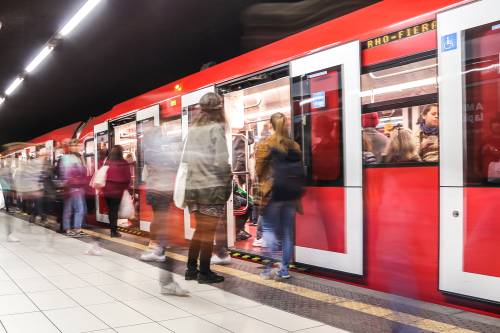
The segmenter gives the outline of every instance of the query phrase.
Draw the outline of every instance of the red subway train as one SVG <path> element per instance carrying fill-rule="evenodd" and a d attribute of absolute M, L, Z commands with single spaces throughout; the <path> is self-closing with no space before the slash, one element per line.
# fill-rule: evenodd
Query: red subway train
<path fill-rule="evenodd" d="M 297 216 L 295 231 L 295 261 L 326 277 L 376 290 L 493 315 L 500 316 L 500 220 L 496 211 L 500 193 L 500 7 L 498 0 L 433 0 L 411 1 L 386 0 L 299 33 L 166 85 L 117 105 L 107 112 L 84 123 L 73 124 L 32 140 L 33 146 L 11 153 L 23 159 L 45 145 L 55 154 L 58 141 L 71 136 L 80 140 L 90 173 L 101 165 L 104 155 L 113 145 L 120 144 L 135 164 L 134 188 L 139 219 L 119 221 L 123 227 L 148 232 L 153 213 L 146 202 L 142 178 L 143 159 L 141 147 L 142 134 L 149 127 L 158 126 L 181 142 L 187 135 L 196 105 L 203 94 L 214 91 L 223 95 L 229 127 L 227 135 L 230 152 L 237 137 L 245 143 L 240 175 L 246 185 L 253 180 L 254 144 L 269 133 L 269 117 L 275 112 L 282 112 L 289 118 L 290 130 L 302 149 L 308 187 L 302 200 L 303 214 Z M 239 222 L 231 201 L 228 205 L 227 229 L 229 248 L 257 254 L 260 248 L 253 246 L 255 227 L 245 224 L 249 239 L 238 237 Z M 192 236 L 193 222 L 188 212 L 171 208 L 169 221 L 186 240 Z M 107 224 L 107 211 L 102 199 L 97 195 L 95 221 Z"/>

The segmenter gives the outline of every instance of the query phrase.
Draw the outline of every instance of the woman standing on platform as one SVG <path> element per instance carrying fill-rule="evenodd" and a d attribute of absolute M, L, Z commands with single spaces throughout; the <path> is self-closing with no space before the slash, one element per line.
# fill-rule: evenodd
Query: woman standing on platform
<path fill-rule="evenodd" d="M 226 218 L 226 205 L 231 193 L 231 181 L 232 177 L 225 131 L 226 122 L 223 107 L 223 100 L 217 93 L 207 93 L 200 100 L 200 111 L 194 120 L 187 139 L 183 160 L 188 166 L 188 174 L 186 186 L 186 202 L 190 211 L 194 213 L 196 220 L 196 228 L 190 245 L 187 268 L 185 275 L 186 280 L 192 280 L 197 279 L 199 283 L 216 283 L 224 281 L 224 277 L 216 274 L 210 270 L 210 260 L 212 255 L 215 231 L 220 220 Z M 200 262 L 198 271 L 198 258 Z"/>
<path fill-rule="evenodd" d="M 273 277 L 285 279 L 290 278 L 288 267 L 291 261 L 293 253 L 293 236 L 296 212 L 299 207 L 299 200 L 303 193 L 304 187 L 304 177 L 300 146 L 291 139 L 287 129 L 285 115 L 278 112 L 271 116 L 272 135 L 259 142 L 255 149 L 256 161 L 256 175 L 259 180 L 260 192 L 262 196 L 261 203 L 264 209 L 263 220 L 263 237 L 267 247 L 265 253 L 267 257 L 271 257 L 277 250 L 277 234 L 282 233 L 282 257 L 280 270 L 271 272 L 273 262 L 268 263 L 261 274 L 261 278 L 268 279 Z"/>
<path fill-rule="evenodd" d="M 102 191 L 107 205 L 111 232 L 111 237 L 120 237 L 121 235 L 117 230 L 118 213 L 121 201 L 124 191 L 130 187 L 131 179 L 131 175 L 129 163 L 123 158 L 123 149 L 121 145 L 117 145 L 112 148 L 108 160 L 106 163 L 109 167 L 107 171 L 106 183 Z"/>

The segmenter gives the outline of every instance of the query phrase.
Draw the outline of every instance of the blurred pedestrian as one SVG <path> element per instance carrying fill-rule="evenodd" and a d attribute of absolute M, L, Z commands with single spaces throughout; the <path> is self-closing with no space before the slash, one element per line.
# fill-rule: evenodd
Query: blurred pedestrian
<path fill-rule="evenodd" d="M 154 243 L 154 247 L 152 251 L 144 252 L 140 258 L 144 261 L 168 262 L 165 265 L 172 266 L 172 260 L 168 260 L 164 253 L 168 244 L 167 240 L 168 236 L 167 221 L 169 208 L 173 202 L 173 190 L 175 182 L 175 177 L 179 162 L 181 152 L 179 142 L 175 137 L 170 136 L 163 134 L 161 127 L 154 127 L 147 130 L 144 134 L 143 144 L 144 154 L 144 170 L 142 175 L 146 190 L 146 202 L 153 207 L 153 220 L 150 226 L 150 231 L 151 239 Z M 188 291 L 180 287 L 178 283 L 174 281 L 173 275 L 170 271 L 173 267 L 166 267 L 166 270 L 161 270 L 160 278 L 161 290 L 162 294 L 167 294 L 179 296 L 184 296 L 188 294 Z"/>
<path fill-rule="evenodd" d="M 77 237 L 85 235 L 81 229 L 86 214 L 85 191 L 85 187 L 87 182 L 86 169 L 83 159 L 79 152 L 78 142 L 72 140 L 69 144 L 65 143 L 64 147 L 65 153 L 61 158 L 58 166 L 64 188 L 63 223 L 63 229 L 66 234 L 71 237 Z"/>
<path fill-rule="evenodd" d="M 232 177 L 225 131 L 226 122 L 224 113 L 222 97 L 214 93 L 207 93 L 200 100 L 200 111 L 194 120 L 187 139 L 183 160 L 188 166 L 189 174 L 186 185 L 186 202 L 190 211 L 194 214 L 196 221 L 196 229 L 190 244 L 187 267 L 185 275 L 186 280 L 192 280 L 197 279 L 199 283 L 216 283 L 224 281 L 223 277 L 210 270 L 210 260 L 212 255 L 215 231 L 220 220 L 226 220 L 226 205 L 231 193 L 231 183 Z"/>
<path fill-rule="evenodd" d="M 117 230 L 118 224 L 118 212 L 124 191 L 128 191 L 131 184 L 131 175 L 129 163 L 123 158 L 123 146 L 117 145 L 112 148 L 107 161 L 108 168 L 106 178 L 106 183 L 102 190 L 102 192 L 108 207 L 108 213 L 111 232 L 110 233 L 110 237 L 121 237 L 121 234 Z"/>

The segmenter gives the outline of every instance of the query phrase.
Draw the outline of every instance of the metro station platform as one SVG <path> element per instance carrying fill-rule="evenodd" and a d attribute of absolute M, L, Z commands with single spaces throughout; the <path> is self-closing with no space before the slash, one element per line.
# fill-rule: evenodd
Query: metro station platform
<path fill-rule="evenodd" d="M 190 291 L 190 297 L 162 296 L 157 280 L 164 263 L 145 263 L 138 260 L 140 253 L 147 248 L 147 239 L 126 234 L 120 239 L 108 237 L 107 231 L 98 229 L 86 230 L 88 236 L 80 238 L 69 238 L 53 231 L 55 224 L 44 227 L 26 222 L 22 218 L 0 213 L 0 332 L 101 332 L 143 332 L 147 333 L 172 332 L 292 332 L 313 333 L 358 332 L 500 332 L 500 320 L 472 313 L 373 291 L 300 273 L 293 273 L 292 279 L 282 282 L 262 280 L 259 275 L 261 264 L 235 259 L 230 266 L 214 266 L 213 270 L 224 275 L 227 281 L 214 285 L 203 285 L 183 279 L 186 257 L 186 248 L 170 249 L 166 253 L 174 262 L 172 269 L 178 282 Z M 2 228 L 10 222 L 20 243 L 7 242 Z M 91 243 L 97 240 L 103 249 L 103 256 L 90 256 L 85 254 Z"/>

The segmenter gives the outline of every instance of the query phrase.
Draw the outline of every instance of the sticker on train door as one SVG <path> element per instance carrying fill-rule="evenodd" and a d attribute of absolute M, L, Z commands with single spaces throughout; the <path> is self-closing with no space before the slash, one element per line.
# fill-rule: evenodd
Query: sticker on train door
<path fill-rule="evenodd" d="M 457 49 L 457 33 L 452 33 L 454 34 L 449 34 L 441 37 L 441 46 L 442 52 L 445 52 Z"/>

